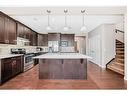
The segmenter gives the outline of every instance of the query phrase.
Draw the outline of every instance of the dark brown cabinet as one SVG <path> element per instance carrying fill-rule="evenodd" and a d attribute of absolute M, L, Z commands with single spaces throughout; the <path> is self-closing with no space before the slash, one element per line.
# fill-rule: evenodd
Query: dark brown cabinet
<path fill-rule="evenodd" d="M 62 69 L 62 65 L 61 60 L 51 60 L 53 59 L 47 60 L 45 59 L 41 61 L 43 62 L 39 65 L 42 67 L 44 67 L 40 70 L 39 77 L 41 79 L 53 79 L 57 78 L 58 79 L 62 79 L 63 78 Z"/>
<path fill-rule="evenodd" d="M 5 32 L 4 23 L 5 19 L 3 15 L 0 13 L 0 43 L 4 43 L 5 41 L 5 33 L 4 30 Z"/>
<path fill-rule="evenodd" d="M 1 60 L 1 81 L 2 83 L 6 81 L 12 77 L 13 77 L 19 73 L 23 72 L 22 71 L 23 66 L 22 61 L 22 57 L 19 56 L 19 57 L 6 58 Z"/>
<path fill-rule="evenodd" d="M 27 39 L 31 42 L 30 43 L 29 42 L 30 46 L 36 46 L 37 44 L 37 33 L 33 31 L 27 27 L 19 23 L 17 25 L 17 36 L 23 38 Z"/>
<path fill-rule="evenodd" d="M 82 59 L 76 60 L 78 59 L 74 60 L 76 59 L 71 60 L 73 59 L 66 59 L 64 60 L 63 61 L 63 71 L 64 79 L 72 79 L 70 78 L 75 79 L 82 79 L 86 78 L 86 74 L 85 73 L 87 69 L 86 66 L 86 62 L 82 62 L 85 61 L 87 61 Z"/>
<path fill-rule="evenodd" d="M 74 46 L 74 36 L 76 35 L 72 34 L 61 34 L 61 41 L 67 41 L 68 42 L 68 46 Z"/>
<path fill-rule="evenodd" d="M 16 33 L 16 22 L 12 19 L 6 16 L 0 12 L 0 43 L 7 44 L 16 44 L 16 38 L 17 40 Z"/>
<path fill-rule="evenodd" d="M 38 34 L 38 38 L 37 36 L 38 42 L 38 46 L 48 46 L 48 34 Z"/>
<path fill-rule="evenodd" d="M 5 35 L 6 33 L 5 38 L 5 43 L 10 44 L 16 44 L 17 35 L 16 34 L 16 22 L 6 17 L 5 18 Z"/>
<path fill-rule="evenodd" d="M 42 59 L 44 60 L 39 60 L 39 78 L 42 79 L 86 79 L 87 77 L 87 59 Z"/>
<path fill-rule="evenodd" d="M 18 23 L 17 26 L 17 36 L 23 38 L 24 38 L 24 26 L 23 25 Z"/>
<path fill-rule="evenodd" d="M 37 46 L 37 33 L 35 32 L 33 32 L 33 38 L 32 36 L 33 40 L 32 38 L 33 42 L 32 40 L 33 46 Z"/>
<path fill-rule="evenodd" d="M 48 33 L 48 41 L 60 41 L 60 33 Z"/>

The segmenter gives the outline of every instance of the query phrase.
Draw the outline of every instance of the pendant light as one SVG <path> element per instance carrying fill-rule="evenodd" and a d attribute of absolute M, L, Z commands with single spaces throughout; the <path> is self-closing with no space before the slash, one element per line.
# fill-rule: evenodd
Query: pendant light
<path fill-rule="evenodd" d="M 84 24 L 85 23 L 84 20 L 84 16 L 85 10 L 81 10 L 82 16 L 82 26 L 80 30 L 81 31 L 86 31 L 87 28 L 86 27 Z"/>
<path fill-rule="evenodd" d="M 49 20 L 50 20 L 49 16 L 51 12 L 50 10 L 47 10 L 48 15 L 48 27 L 47 25 L 46 30 L 52 30 L 52 27 L 50 25 L 50 21 Z"/>
<path fill-rule="evenodd" d="M 69 27 L 67 25 L 67 14 L 68 10 L 66 9 L 64 10 L 65 16 L 65 25 L 63 29 L 64 31 L 68 31 L 69 29 Z"/>

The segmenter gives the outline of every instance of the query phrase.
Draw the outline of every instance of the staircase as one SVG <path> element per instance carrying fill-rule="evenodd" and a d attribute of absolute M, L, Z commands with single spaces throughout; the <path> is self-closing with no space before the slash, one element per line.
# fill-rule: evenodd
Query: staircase
<path fill-rule="evenodd" d="M 108 64 L 107 65 L 107 69 L 109 69 L 120 74 L 124 75 L 124 43 L 120 42 L 121 41 L 116 40 L 116 55 L 114 59 Z"/>

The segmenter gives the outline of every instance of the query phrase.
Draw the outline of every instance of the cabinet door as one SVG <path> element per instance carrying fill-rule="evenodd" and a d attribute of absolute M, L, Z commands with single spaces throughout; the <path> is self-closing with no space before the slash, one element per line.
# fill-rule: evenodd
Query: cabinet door
<path fill-rule="evenodd" d="M 48 33 L 48 41 L 60 41 L 60 33 Z"/>
<path fill-rule="evenodd" d="M 19 73 L 21 72 L 21 66 L 22 68 L 21 63 L 21 57 L 16 57 L 12 58 L 12 75 L 14 76 Z"/>
<path fill-rule="evenodd" d="M 30 29 L 28 29 L 28 28 L 24 26 L 24 31 L 23 29 L 24 34 L 23 38 L 25 38 L 29 40 L 30 38 Z"/>
<path fill-rule="evenodd" d="M 4 43 L 5 41 L 5 32 L 4 27 L 5 29 L 4 22 L 4 17 L 0 12 L 0 43 Z"/>
<path fill-rule="evenodd" d="M 43 46 L 48 46 L 48 35 L 46 34 L 42 35 L 44 36 L 43 39 L 43 43 L 44 41 Z"/>
<path fill-rule="evenodd" d="M 19 37 L 23 37 L 23 28 L 21 24 L 18 24 L 17 27 L 17 36 Z"/>
<path fill-rule="evenodd" d="M 74 46 L 74 34 L 61 34 L 61 41 L 68 41 L 68 46 Z"/>
<path fill-rule="evenodd" d="M 9 44 L 9 39 L 8 39 L 10 28 L 9 18 L 5 17 L 5 43 L 8 44 Z"/>
<path fill-rule="evenodd" d="M 4 82 L 10 78 L 12 77 L 12 62 L 9 58 L 7 59 L 2 59 L 1 62 L 1 67 L 2 71 L 1 76 L 2 82 Z"/>
<path fill-rule="evenodd" d="M 30 45 L 33 46 L 33 41 L 34 39 L 33 38 L 34 36 L 32 31 L 30 29 Z"/>
<path fill-rule="evenodd" d="M 22 72 L 22 66 L 23 68 L 22 64 L 23 65 L 22 61 L 22 57 L 16 57 L 16 66 L 17 64 L 16 72 L 18 73 Z"/>
<path fill-rule="evenodd" d="M 16 44 L 17 35 L 16 34 L 16 22 L 10 19 L 9 20 L 9 28 L 8 35 L 9 43 L 12 44 Z"/>
<path fill-rule="evenodd" d="M 33 46 L 37 46 L 37 33 L 35 32 L 33 32 Z"/>
<path fill-rule="evenodd" d="M 38 46 L 48 46 L 48 34 L 38 34 L 38 39 L 37 37 L 38 41 Z"/>

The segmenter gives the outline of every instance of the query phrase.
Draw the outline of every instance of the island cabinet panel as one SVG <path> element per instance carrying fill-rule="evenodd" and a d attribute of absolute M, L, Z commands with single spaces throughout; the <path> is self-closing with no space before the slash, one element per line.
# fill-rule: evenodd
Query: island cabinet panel
<path fill-rule="evenodd" d="M 4 30 L 5 32 L 4 26 L 5 28 L 4 24 L 5 20 L 4 16 L 0 13 L 0 43 L 4 43 L 5 41 L 5 33 Z"/>
<path fill-rule="evenodd" d="M 87 70 L 86 66 L 86 62 L 82 62 L 86 60 L 78 59 L 80 60 L 75 59 L 77 60 L 73 59 L 74 60 L 70 59 L 65 59 L 63 62 L 63 73 L 64 79 L 85 79 L 86 77 L 86 70 Z"/>
<path fill-rule="evenodd" d="M 39 73 L 40 71 L 39 76 L 39 78 L 42 79 L 62 79 L 63 77 L 63 75 L 62 72 L 63 74 L 62 69 L 62 65 L 61 60 L 55 60 L 49 59 L 51 60 L 45 59 L 44 60 L 40 60 L 38 61 L 42 63 L 38 65 L 40 66 L 38 67 L 42 67 L 43 68 L 39 68 Z"/>
<path fill-rule="evenodd" d="M 42 79 L 86 79 L 87 77 L 87 63 L 86 59 L 40 59 L 39 62 L 39 78 Z"/>

